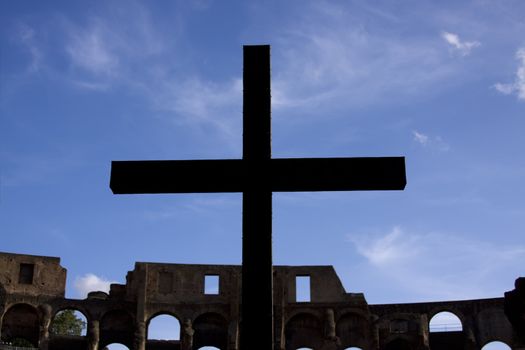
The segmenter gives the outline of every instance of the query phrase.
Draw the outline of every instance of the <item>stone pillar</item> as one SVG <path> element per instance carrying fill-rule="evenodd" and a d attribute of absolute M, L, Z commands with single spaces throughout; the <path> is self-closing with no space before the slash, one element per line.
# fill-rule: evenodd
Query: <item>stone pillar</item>
<path fill-rule="evenodd" d="M 228 341 L 227 350 L 237 350 L 238 348 L 239 324 L 237 320 L 233 320 L 229 322 L 228 331 Z"/>
<path fill-rule="evenodd" d="M 477 349 L 477 342 L 474 331 L 474 323 L 471 318 L 469 318 L 463 322 L 463 326 L 464 340 L 465 341 L 464 348 L 466 350 L 473 350 Z"/>
<path fill-rule="evenodd" d="M 372 314 L 370 319 L 371 321 L 371 332 L 370 349 L 377 350 L 379 349 L 380 343 L 380 324 L 379 317 L 376 315 Z"/>
<path fill-rule="evenodd" d="M 134 336 L 134 350 L 145 350 L 146 348 L 146 325 L 144 321 L 140 320 L 138 322 L 137 320 Z"/>
<path fill-rule="evenodd" d="M 148 281 L 149 273 L 148 269 L 148 265 L 146 264 L 144 269 L 141 273 L 139 279 L 140 286 L 138 289 L 137 301 L 136 318 L 137 319 L 136 326 L 134 334 L 134 350 L 145 350 L 146 348 L 147 337 L 146 334 L 146 311 L 147 303 Z"/>
<path fill-rule="evenodd" d="M 52 313 L 52 308 L 49 304 L 45 304 L 40 306 L 39 305 L 39 309 L 41 314 L 41 318 L 39 334 L 39 349 L 43 350 L 47 350 L 49 346 L 49 329 L 51 321 Z"/>
<path fill-rule="evenodd" d="M 330 308 L 325 310 L 324 327 L 324 339 L 322 349 L 325 350 L 334 350 L 339 349 L 341 343 L 339 338 L 336 334 L 336 326 L 334 313 L 333 309 Z"/>
<path fill-rule="evenodd" d="M 428 315 L 426 314 L 421 314 L 419 320 L 419 325 L 418 334 L 421 339 L 422 347 L 424 349 L 428 349 L 430 348 L 429 331 L 429 324 Z"/>
<path fill-rule="evenodd" d="M 88 325 L 87 337 L 88 339 L 88 350 L 98 350 L 100 338 L 100 331 L 99 320 L 91 320 Z"/>
<path fill-rule="evenodd" d="M 192 323 L 191 319 L 187 318 L 186 318 L 183 323 L 181 334 L 182 335 L 181 340 L 181 350 L 192 350 L 193 346 L 193 339 L 194 331 L 192 327 Z"/>

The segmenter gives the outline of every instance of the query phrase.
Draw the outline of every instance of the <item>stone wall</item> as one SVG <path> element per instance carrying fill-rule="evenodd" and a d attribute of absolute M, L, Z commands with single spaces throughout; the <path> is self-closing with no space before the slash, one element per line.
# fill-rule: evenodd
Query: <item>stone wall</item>
<path fill-rule="evenodd" d="M 84 300 L 64 299 L 66 270 L 60 266 L 60 260 L 56 258 L 0 253 L 0 340 L 7 342 L 15 338 L 23 338 L 42 349 L 102 349 L 110 343 L 120 343 L 137 350 L 154 349 L 198 349 L 203 346 L 214 346 L 220 349 L 238 349 L 238 343 L 241 267 L 228 265 L 198 265 L 149 263 L 137 262 L 133 271 L 128 272 L 125 285 L 113 284 L 109 293 L 93 292 Z M 299 348 L 322 349 L 346 349 L 350 347 L 365 349 L 480 349 L 487 343 L 495 340 L 504 342 L 514 349 L 525 349 L 522 342 L 504 314 L 504 298 L 404 304 L 369 305 L 362 293 L 347 293 L 332 266 L 274 266 L 274 280 L 275 350 L 294 350 Z M 49 328 L 54 316 L 64 309 L 74 309 L 85 315 L 87 322 L 87 336 L 65 336 L 49 334 Z M 171 341 L 147 340 L 148 323 L 159 314 L 173 315 L 180 323 L 180 339 Z M 461 321 L 461 330 L 439 333 L 430 333 L 428 320 L 441 311 L 453 312 Z M 296 301 L 296 277 L 308 277 L 310 281 L 310 301 Z M 205 285 L 206 275 L 218 280 L 218 290 L 206 290 Z"/>

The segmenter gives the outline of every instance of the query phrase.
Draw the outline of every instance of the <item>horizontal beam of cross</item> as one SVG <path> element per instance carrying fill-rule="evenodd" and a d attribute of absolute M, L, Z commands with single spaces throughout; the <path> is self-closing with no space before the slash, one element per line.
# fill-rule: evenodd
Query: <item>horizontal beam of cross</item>
<path fill-rule="evenodd" d="M 403 190 L 406 184 L 405 165 L 404 157 L 364 157 L 360 158 L 300 158 L 259 160 L 255 162 L 240 159 L 222 160 L 144 161 L 116 161 L 112 162 L 110 187 L 115 194 L 163 193 L 202 193 L 241 192 L 251 189 L 260 189 L 275 192 L 376 190 Z"/>

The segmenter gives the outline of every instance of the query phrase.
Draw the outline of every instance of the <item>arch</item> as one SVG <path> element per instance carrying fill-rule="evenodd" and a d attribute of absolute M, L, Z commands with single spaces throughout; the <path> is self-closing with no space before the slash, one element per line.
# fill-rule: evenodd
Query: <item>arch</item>
<path fill-rule="evenodd" d="M 226 319 L 220 314 L 212 312 L 208 312 L 200 315 L 193 322 L 194 335 L 193 336 L 193 345 L 196 350 L 203 347 L 215 347 L 221 349 L 226 349 L 228 341 L 228 324 Z"/>
<path fill-rule="evenodd" d="M 85 314 L 81 311 L 77 309 L 68 307 L 60 310 L 56 312 L 52 319 L 49 330 L 51 334 L 57 335 L 78 336 L 86 336 L 87 331 L 87 326 L 88 320 Z M 75 327 L 71 328 L 72 327 L 66 328 L 62 327 L 60 323 L 63 319 L 75 323 Z"/>
<path fill-rule="evenodd" d="M 347 348 L 343 349 L 345 350 L 362 350 L 362 348 L 356 347 L 349 347 Z"/>
<path fill-rule="evenodd" d="M 123 344 L 119 343 L 113 343 L 106 345 L 106 347 L 109 350 L 128 350 L 131 349 L 127 346 Z"/>
<path fill-rule="evenodd" d="M 220 350 L 220 349 L 213 346 L 205 346 L 198 349 L 199 350 Z"/>
<path fill-rule="evenodd" d="M 135 327 L 134 319 L 128 311 L 116 309 L 106 312 L 103 316 L 100 322 L 100 347 L 102 348 L 109 344 L 118 343 L 131 349 L 133 343 Z"/>
<path fill-rule="evenodd" d="M 1 331 L 2 341 L 9 342 L 17 338 L 24 339 L 31 343 L 33 346 L 38 347 L 39 339 L 39 329 L 40 319 L 36 308 L 28 304 L 22 303 L 13 305 L 7 310 L 2 319 L 2 326 Z"/>
<path fill-rule="evenodd" d="M 298 313 L 287 321 L 285 328 L 285 350 L 293 350 L 303 348 L 315 349 L 321 347 L 323 343 L 323 325 L 319 318 L 312 314 L 308 313 Z"/>
<path fill-rule="evenodd" d="M 484 345 L 481 350 L 511 350 L 511 347 L 504 342 L 500 341 L 493 341 Z"/>
<path fill-rule="evenodd" d="M 449 311 L 442 311 L 433 315 L 429 322 L 429 330 L 431 333 L 436 332 L 459 332 L 463 331 L 463 327 L 461 319 L 454 313 Z"/>
<path fill-rule="evenodd" d="M 401 338 L 397 338 L 387 343 L 384 349 L 387 350 L 410 350 L 412 349 L 408 340 Z"/>
<path fill-rule="evenodd" d="M 336 326 L 336 333 L 340 340 L 343 348 L 360 347 L 362 348 L 367 346 L 366 340 L 370 338 L 370 327 L 368 319 L 357 313 L 347 313 L 338 318 Z"/>
<path fill-rule="evenodd" d="M 170 313 L 160 312 L 149 319 L 147 323 L 147 340 L 159 340 L 180 341 L 181 327 L 180 322 L 178 318 Z"/>

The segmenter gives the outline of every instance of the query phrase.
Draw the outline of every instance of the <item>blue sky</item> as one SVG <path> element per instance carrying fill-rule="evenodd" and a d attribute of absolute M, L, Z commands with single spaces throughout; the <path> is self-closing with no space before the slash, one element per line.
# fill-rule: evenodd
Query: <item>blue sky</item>
<path fill-rule="evenodd" d="M 224 264 L 241 264 L 241 194 L 114 196 L 109 189 L 110 160 L 240 158 L 242 154 L 242 44 L 271 44 L 272 56 L 272 137 L 274 157 L 406 156 L 408 184 L 404 192 L 274 193 L 274 263 L 292 265 L 334 265 L 348 292 L 364 292 L 370 304 L 495 297 L 512 288 L 515 277 L 524 274 L 525 231 L 525 137 L 525 4 L 521 1 L 342 1 L 165 1 L 161 2 L 125 1 L 72 2 L 6 1 L 0 4 L 0 213 L 1 251 L 58 256 L 68 271 L 67 296 L 78 299 L 89 289 L 105 288 L 110 280 L 122 283 L 135 261 Z"/>

